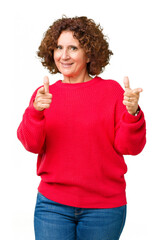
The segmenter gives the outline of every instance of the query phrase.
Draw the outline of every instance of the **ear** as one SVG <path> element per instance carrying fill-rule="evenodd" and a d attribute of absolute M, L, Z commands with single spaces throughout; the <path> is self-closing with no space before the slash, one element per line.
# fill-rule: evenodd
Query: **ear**
<path fill-rule="evenodd" d="M 87 58 L 87 61 L 85 62 L 89 63 L 90 62 L 90 58 Z"/>

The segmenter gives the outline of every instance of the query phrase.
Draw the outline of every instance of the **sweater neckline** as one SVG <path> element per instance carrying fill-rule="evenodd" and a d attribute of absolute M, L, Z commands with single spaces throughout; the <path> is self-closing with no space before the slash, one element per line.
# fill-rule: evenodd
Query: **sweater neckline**
<path fill-rule="evenodd" d="M 84 87 L 89 86 L 93 84 L 99 80 L 101 78 L 97 76 L 95 76 L 95 77 L 88 81 L 87 82 L 75 83 L 71 84 L 73 83 L 63 83 L 62 80 L 58 80 L 56 83 L 56 85 L 64 88 L 73 88 Z"/>

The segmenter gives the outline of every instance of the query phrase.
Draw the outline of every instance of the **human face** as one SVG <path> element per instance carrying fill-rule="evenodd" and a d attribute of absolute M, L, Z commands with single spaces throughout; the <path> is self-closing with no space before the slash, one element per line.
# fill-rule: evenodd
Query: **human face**
<path fill-rule="evenodd" d="M 85 53 L 84 49 L 80 46 L 79 42 L 75 37 L 74 39 L 73 32 L 71 31 L 63 31 L 60 35 L 58 39 L 57 46 L 54 50 L 54 60 L 57 67 L 59 71 L 63 74 L 65 80 L 68 76 L 68 78 L 85 78 L 85 75 L 88 75 L 86 67 L 87 67 L 88 60 Z"/>

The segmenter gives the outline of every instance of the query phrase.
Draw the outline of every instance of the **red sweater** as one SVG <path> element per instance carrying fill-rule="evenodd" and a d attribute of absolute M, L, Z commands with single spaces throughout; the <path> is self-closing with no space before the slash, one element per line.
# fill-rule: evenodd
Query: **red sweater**
<path fill-rule="evenodd" d="M 32 106 L 38 89 L 34 92 L 29 105 L 24 114 L 22 121 L 19 126 L 17 133 L 19 139 L 28 151 L 38 154 L 37 165 L 37 174 L 42 177 L 38 190 L 46 197 L 56 202 L 71 206 L 83 208 L 107 208 L 118 207 L 126 204 L 126 195 L 125 191 L 126 185 L 124 175 L 127 171 L 127 167 L 124 161 L 123 155 L 138 155 L 142 150 L 146 141 L 146 131 L 144 115 L 141 109 L 137 116 L 130 115 L 123 104 L 123 95 L 124 91 L 120 85 L 114 80 L 103 80 L 98 76 L 87 82 L 71 84 L 69 83 L 64 83 L 60 80 L 49 86 L 49 91 L 53 96 L 50 108 L 43 111 L 38 111 Z"/>

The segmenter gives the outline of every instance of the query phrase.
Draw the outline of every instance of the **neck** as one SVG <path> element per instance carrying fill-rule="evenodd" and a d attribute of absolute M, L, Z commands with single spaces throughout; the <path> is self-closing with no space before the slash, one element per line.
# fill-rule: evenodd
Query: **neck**
<path fill-rule="evenodd" d="M 88 74 L 87 72 L 85 75 L 81 76 L 81 75 L 76 77 L 72 77 L 64 76 L 64 80 L 61 82 L 66 83 L 72 83 L 70 84 L 79 83 L 86 82 L 92 79 Z"/>

